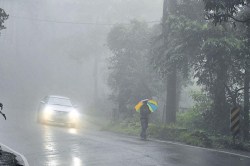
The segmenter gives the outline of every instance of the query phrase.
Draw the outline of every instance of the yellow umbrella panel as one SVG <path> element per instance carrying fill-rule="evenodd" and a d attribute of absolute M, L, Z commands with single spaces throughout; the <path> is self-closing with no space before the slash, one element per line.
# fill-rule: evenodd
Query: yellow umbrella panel
<path fill-rule="evenodd" d="M 135 109 L 138 113 L 139 112 L 141 107 L 142 107 L 144 101 L 147 101 L 147 104 L 151 112 L 155 112 L 158 108 L 158 105 L 156 101 L 155 100 L 151 100 L 145 99 L 147 100 L 143 100 L 139 102 L 138 103 L 135 107 Z"/>

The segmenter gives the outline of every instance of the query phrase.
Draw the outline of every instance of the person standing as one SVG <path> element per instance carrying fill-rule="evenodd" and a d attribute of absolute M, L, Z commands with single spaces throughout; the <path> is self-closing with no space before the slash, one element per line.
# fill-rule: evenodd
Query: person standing
<path fill-rule="evenodd" d="M 140 109 L 140 115 L 141 127 L 141 131 L 140 136 L 142 140 L 146 140 L 147 136 L 146 131 L 148 127 L 149 114 L 151 113 L 147 104 L 147 101 L 143 101 L 143 104 Z"/>

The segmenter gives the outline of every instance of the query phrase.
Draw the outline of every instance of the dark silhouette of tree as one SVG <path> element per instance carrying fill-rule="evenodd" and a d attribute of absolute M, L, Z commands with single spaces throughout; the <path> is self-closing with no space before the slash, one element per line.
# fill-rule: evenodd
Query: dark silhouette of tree
<path fill-rule="evenodd" d="M 148 27 L 146 23 L 134 20 L 128 25 L 117 25 L 112 28 L 108 35 L 107 40 L 108 47 L 112 53 L 112 55 L 109 60 L 109 65 L 110 73 L 108 83 L 112 91 L 111 99 L 117 104 L 117 115 L 116 119 L 120 119 L 128 117 L 132 115 L 131 111 L 135 112 L 134 111 L 134 107 L 140 100 L 144 99 L 148 99 L 152 97 L 155 93 L 159 93 L 157 89 L 160 87 L 160 82 L 155 74 L 150 71 L 154 69 L 152 69 L 149 60 L 150 55 L 149 53 L 150 41 L 152 29 Z"/>
<path fill-rule="evenodd" d="M 3 29 L 7 28 L 3 25 L 4 21 L 8 19 L 8 16 L 3 9 L 0 8 L 0 31 Z M 2 114 L 6 121 L 6 118 L 5 114 L 0 111 L 0 114 Z M 1 102 L 0 105 L 1 111 L 3 109 L 3 105 Z"/>
<path fill-rule="evenodd" d="M 216 24 L 224 22 L 233 22 L 235 26 L 237 25 L 238 29 L 240 29 L 240 33 L 239 31 L 240 36 L 244 36 L 242 41 L 246 41 L 245 44 L 246 48 L 243 52 L 242 50 L 243 59 L 243 63 L 241 63 L 241 66 L 245 66 L 243 68 L 244 73 L 242 75 L 244 76 L 243 81 L 244 98 L 244 102 L 243 119 L 244 127 L 243 131 L 244 139 L 248 140 L 249 138 L 249 88 L 250 78 L 249 73 L 250 69 L 249 54 L 249 49 L 250 41 L 249 43 L 250 33 L 250 0 L 203 0 L 205 5 L 206 17 L 209 20 L 211 20 Z M 238 23 L 243 23 L 243 26 L 241 25 L 235 24 Z M 246 33 L 241 33 L 244 32 Z M 235 100 L 234 103 L 235 105 Z"/>
<path fill-rule="evenodd" d="M 0 8 L 0 30 L 7 28 L 3 25 L 4 21 L 8 19 L 8 16 L 3 9 Z"/>
<path fill-rule="evenodd" d="M 167 90 L 165 108 L 166 123 L 170 124 L 176 122 L 176 113 L 178 109 L 178 89 L 181 89 L 177 86 L 179 81 L 178 79 L 179 75 L 186 77 L 188 76 L 189 66 L 189 59 L 193 59 L 189 55 L 194 55 L 194 48 L 198 47 L 199 36 L 197 31 L 198 21 L 194 22 L 197 20 L 201 20 L 202 7 L 200 7 L 201 3 L 197 0 L 198 1 L 190 0 L 182 1 L 168 0 L 164 0 L 163 6 L 162 29 L 162 34 L 153 42 L 152 51 L 152 63 L 157 71 L 166 79 L 166 88 Z"/>

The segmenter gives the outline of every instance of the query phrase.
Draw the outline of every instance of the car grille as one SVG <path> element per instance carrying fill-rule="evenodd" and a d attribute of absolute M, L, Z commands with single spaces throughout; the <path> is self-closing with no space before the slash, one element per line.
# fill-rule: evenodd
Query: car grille
<path fill-rule="evenodd" d="M 56 110 L 54 110 L 55 114 L 54 113 L 53 119 L 57 121 L 64 121 L 68 119 L 68 112 Z"/>
<path fill-rule="evenodd" d="M 68 115 L 68 112 L 63 111 L 55 110 L 55 113 L 58 115 L 63 115 L 61 116 L 65 115 Z"/>

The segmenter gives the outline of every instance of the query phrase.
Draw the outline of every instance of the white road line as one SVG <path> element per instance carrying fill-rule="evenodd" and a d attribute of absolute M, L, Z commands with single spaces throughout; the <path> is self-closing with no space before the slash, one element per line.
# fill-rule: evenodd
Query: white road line
<path fill-rule="evenodd" d="M 201 149 L 209 151 L 223 153 L 237 156 L 241 157 L 248 158 L 250 159 L 250 156 L 238 154 L 237 153 L 229 152 L 221 150 L 210 149 L 208 148 L 200 147 L 189 145 L 184 144 L 180 143 L 179 143 L 168 141 L 157 140 L 151 139 L 153 141 L 162 143 L 166 143 L 176 145 L 190 147 L 198 149 Z"/>
<path fill-rule="evenodd" d="M 22 159 L 25 165 L 25 166 L 29 166 L 27 159 L 21 154 L 12 149 L 6 145 L 5 145 L 1 143 L 0 142 L 0 146 L 5 148 L 17 155 L 19 155 Z"/>

